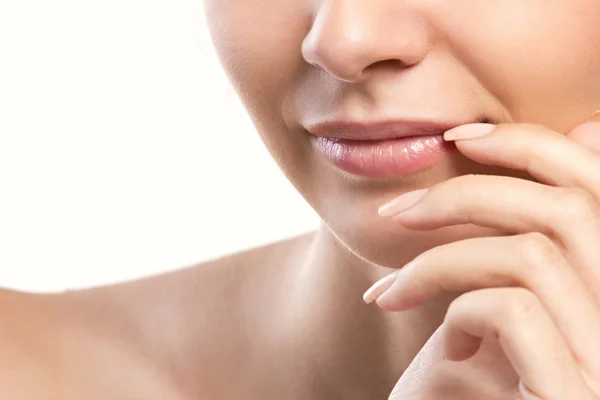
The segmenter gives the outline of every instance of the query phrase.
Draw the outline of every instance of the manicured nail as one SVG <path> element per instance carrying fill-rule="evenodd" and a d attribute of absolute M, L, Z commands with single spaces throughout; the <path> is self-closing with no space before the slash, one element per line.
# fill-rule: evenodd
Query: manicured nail
<path fill-rule="evenodd" d="M 368 304 L 372 302 L 381 296 L 386 290 L 390 288 L 394 281 L 397 275 L 397 271 L 385 277 L 378 281 L 365 292 L 363 296 L 363 300 Z"/>
<path fill-rule="evenodd" d="M 600 110 L 598 110 L 585 122 L 600 122 Z"/>
<path fill-rule="evenodd" d="M 493 124 L 477 123 L 473 123 L 459 126 L 455 128 L 449 130 L 444 133 L 444 139 L 448 141 L 477 138 L 485 136 L 491 133 L 497 126 Z"/>
<path fill-rule="evenodd" d="M 383 217 L 391 216 L 396 215 L 407 210 L 416 204 L 426 193 L 430 189 L 426 188 L 408 192 L 382 205 L 378 210 L 379 215 Z"/>

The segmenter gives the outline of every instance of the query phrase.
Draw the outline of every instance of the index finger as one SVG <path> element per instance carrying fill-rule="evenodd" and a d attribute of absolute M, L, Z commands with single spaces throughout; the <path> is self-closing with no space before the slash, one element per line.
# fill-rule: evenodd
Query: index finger
<path fill-rule="evenodd" d="M 590 149 L 585 147 L 563 134 L 541 125 L 523 123 L 498 124 L 487 136 L 464 140 L 460 139 L 455 141 L 459 151 L 469 158 L 483 164 L 499 166 L 519 170 L 526 171 L 540 182 L 555 186 L 574 187 L 580 187 L 592 193 L 596 198 L 600 198 L 600 154 Z M 446 132 L 445 138 L 449 138 L 454 134 L 458 134 L 484 128 L 481 124 L 466 124 Z"/>

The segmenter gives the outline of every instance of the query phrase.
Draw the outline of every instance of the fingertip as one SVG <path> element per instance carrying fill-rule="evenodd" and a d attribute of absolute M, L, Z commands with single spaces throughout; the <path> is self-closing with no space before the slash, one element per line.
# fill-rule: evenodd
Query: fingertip
<path fill-rule="evenodd" d="M 600 122 L 600 110 L 596 110 L 592 116 L 585 122 Z"/>
<path fill-rule="evenodd" d="M 371 286 L 363 295 L 363 299 L 365 303 L 369 304 L 383 295 L 392 285 L 397 275 L 397 271 L 381 279 Z"/>
<path fill-rule="evenodd" d="M 581 124 L 573 128 L 566 136 L 574 140 L 580 144 L 588 148 L 596 151 L 600 151 L 600 121 L 589 121 Z"/>

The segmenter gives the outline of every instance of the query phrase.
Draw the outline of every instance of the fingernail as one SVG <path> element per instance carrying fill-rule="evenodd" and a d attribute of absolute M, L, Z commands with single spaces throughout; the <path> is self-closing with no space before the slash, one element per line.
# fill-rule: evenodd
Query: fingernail
<path fill-rule="evenodd" d="M 416 204 L 426 193 L 430 189 L 421 189 L 409 192 L 406 193 L 386 203 L 379 207 L 378 212 L 380 216 L 385 217 L 389 216 L 396 215 L 407 210 Z"/>
<path fill-rule="evenodd" d="M 390 288 L 394 281 L 397 275 L 397 271 L 385 277 L 378 281 L 365 292 L 363 296 L 363 300 L 368 304 L 372 302 L 381 296 L 386 290 Z"/>
<path fill-rule="evenodd" d="M 598 110 L 585 122 L 600 122 L 600 110 Z"/>
<path fill-rule="evenodd" d="M 493 124 L 479 123 L 473 123 L 459 126 L 455 128 L 449 130 L 444 133 L 444 140 L 449 141 L 456 140 L 477 138 L 485 136 L 491 133 L 497 126 Z"/>

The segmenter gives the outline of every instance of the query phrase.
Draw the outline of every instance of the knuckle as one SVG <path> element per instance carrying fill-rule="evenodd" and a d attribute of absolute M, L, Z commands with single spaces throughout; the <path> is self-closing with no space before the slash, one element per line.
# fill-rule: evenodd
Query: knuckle
<path fill-rule="evenodd" d="M 533 315 L 540 312 L 542 305 L 537 296 L 527 289 L 521 288 L 515 288 L 508 294 L 503 297 L 500 313 L 501 313 L 502 319 L 510 323 L 526 320 L 531 320 Z M 503 326 L 511 326 L 506 324 Z"/>
<path fill-rule="evenodd" d="M 526 272 L 530 273 L 534 270 L 533 274 L 539 268 L 548 268 L 549 265 L 556 265 L 562 256 L 562 255 L 552 240 L 543 234 L 538 232 L 531 232 L 517 237 L 518 244 L 517 249 L 521 262 Z"/>
<path fill-rule="evenodd" d="M 444 321 L 446 324 L 456 319 L 457 314 L 459 313 L 462 308 L 465 301 L 465 296 L 471 292 L 469 292 L 459 296 L 450 303 L 447 309 Z"/>
<path fill-rule="evenodd" d="M 448 307 L 446 313 L 445 317 L 444 322 L 449 325 L 453 324 L 455 321 L 460 320 L 460 317 L 466 313 L 467 315 L 473 304 L 476 304 L 481 301 L 480 291 L 477 290 L 468 292 L 462 294 L 453 300 Z"/>
<path fill-rule="evenodd" d="M 562 188 L 557 204 L 560 208 L 561 215 L 567 220 L 572 222 L 573 220 L 582 221 L 597 220 L 600 216 L 600 210 L 598 206 L 598 202 L 592 194 L 586 190 L 575 187 L 569 188 Z"/>

